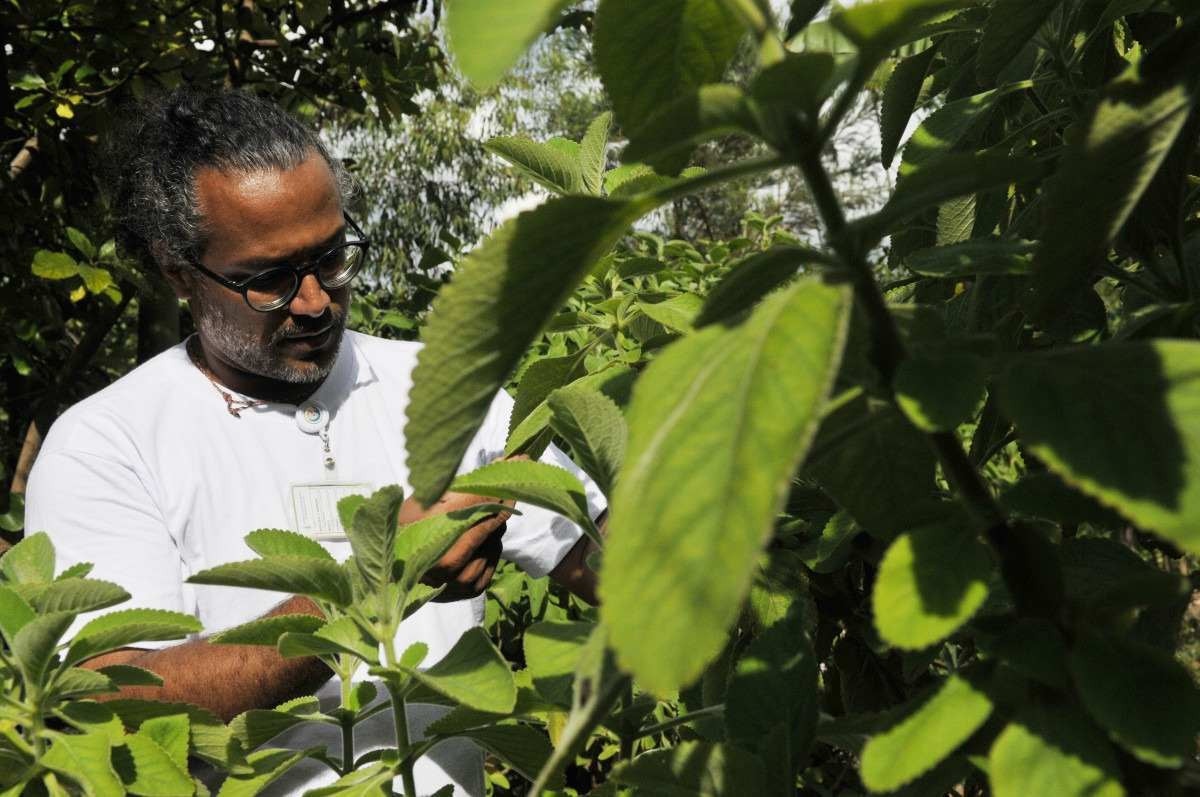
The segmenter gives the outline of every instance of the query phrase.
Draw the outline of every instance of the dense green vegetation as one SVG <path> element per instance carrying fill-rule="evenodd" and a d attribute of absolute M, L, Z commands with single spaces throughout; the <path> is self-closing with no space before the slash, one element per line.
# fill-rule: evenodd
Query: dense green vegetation
<path fill-rule="evenodd" d="M 532 462 L 498 462 L 455 479 L 456 468 L 496 389 L 515 391 L 508 450 L 534 454 L 555 439 L 603 489 L 612 506 L 597 568 L 603 605 L 594 610 L 509 568 L 494 581 L 484 633 L 466 634 L 447 663 L 417 670 L 422 651 L 388 645 L 407 610 L 429 597 L 418 576 L 467 516 L 396 527 L 397 490 L 343 504 L 356 556 L 346 564 L 284 531 L 251 541 L 261 559 L 200 573 L 198 580 L 310 594 L 328 616 L 251 624 L 224 641 L 276 645 L 287 655 L 322 655 L 339 673 L 369 666 L 391 698 L 457 705 L 424 742 L 357 763 L 317 752 L 343 779 L 327 793 L 408 793 L 412 760 L 441 738 L 468 735 L 495 754 L 494 791 L 727 795 L 947 794 L 1056 795 L 1186 794 L 1200 786 L 1196 555 L 1200 554 L 1200 333 L 1199 12 L 1184 0 L 878 0 L 822 13 L 823 1 L 795 0 L 780 22 L 763 0 L 603 0 L 581 13 L 560 0 L 453 0 L 442 19 L 453 61 L 483 98 L 548 28 L 582 24 L 610 113 L 592 108 L 549 140 L 504 134 L 485 148 L 553 196 L 503 224 L 461 260 L 452 249 L 477 227 L 449 228 L 381 270 L 357 321 L 366 329 L 423 338 L 407 428 L 415 494 L 428 501 L 449 487 L 549 507 L 598 537 L 573 476 Z M 221 723 L 190 708 L 82 698 L 155 676 L 129 667 L 88 674 L 74 666 L 87 656 L 140 639 L 173 639 L 194 630 L 192 618 L 118 611 L 61 640 L 76 612 L 119 604 L 125 592 L 79 572 L 56 573 L 46 537 L 32 534 L 0 561 L 1 770 L 11 792 L 189 794 L 188 754 L 229 770 L 228 793 L 254 793 L 303 754 L 258 748 L 277 730 L 305 721 L 352 726 L 372 697 L 348 688 L 338 712 L 323 715 L 304 699 Z M 59 307 L 119 308 L 129 294 L 96 226 L 33 242 L 35 275 L 2 273 L 7 303 L 21 285 L 56 294 Z M 879 162 L 899 174 L 886 204 L 864 202 L 838 180 L 837 135 L 878 90 Z M 690 215 L 715 188 L 733 197 L 766 180 L 787 186 L 778 215 L 705 226 Z M 430 250 L 428 265 L 457 260 L 449 284 L 406 282 Z M 329 41 L 322 65 L 360 58 L 355 42 Z M 42 338 L 18 336 L 9 350 L 50 358 Z M 529 184 L 496 181 L 492 196 Z M 52 104 L 59 88 L 27 90 Z M 350 10 L 329 8 L 325 29 Z M 306 3 L 277 14 L 316 14 Z M 84 268 L 106 268 L 116 287 Z"/>

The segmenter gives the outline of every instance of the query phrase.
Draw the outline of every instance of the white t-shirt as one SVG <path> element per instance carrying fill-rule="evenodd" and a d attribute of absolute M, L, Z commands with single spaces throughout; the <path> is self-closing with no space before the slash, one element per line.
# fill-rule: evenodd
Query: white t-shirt
<path fill-rule="evenodd" d="M 362 492 L 397 483 L 409 491 L 404 428 L 411 375 L 421 344 L 385 340 L 347 331 L 331 374 L 311 397 L 331 411 L 327 455 L 321 437 L 302 430 L 294 405 L 274 403 L 230 414 L 223 399 L 190 359 L 181 343 L 65 412 L 49 431 L 27 485 L 26 529 L 49 532 L 56 549 L 59 569 L 81 562 L 94 562 L 92 577 L 117 582 L 133 596 L 124 606 L 167 609 L 196 615 L 208 634 L 260 617 L 286 597 L 279 593 L 184 583 L 190 575 L 215 565 L 256 557 L 242 539 L 252 529 L 279 528 L 311 533 L 319 517 L 310 502 L 317 493 L 300 485 L 337 483 L 362 484 Z M 520 504 L 503 537 L 504 556 L 535 577 L 550 572 L 582 534 L 577 526 L 547 511 Z M 483 621 L 484 598 L 425 605 L 401 625 L 396 650 L 420 640 L 429 646 L 425 667 L 437 662 L 467 629 Z M 424 795 L 453 782 L 459 795 L 483 795 L 481 752 L 468 742 L 453 739 L 438 746 L 416 766 L 418 790 Z M 459 471 L 470 471 L 502 455 L 513 400 L 499 392 Z M 270 744 L 298 748 L 324 744 L 340 752 L 340 731 L 313 724 L 292 729 Z M 333 781 L 332 772 L 317 762 L 307 762 L 272 786 L 272 793 L 289 794 Z M 357 754 L 394 743 L 392 715 L 385 710 L 356 728 Z M 542 460 L 570 469 L 584 482 L 594 518 L 605 505 L 598 488 L 561 452 L 551 448 Z M 442 710 L 414 705 L 410 711 L 410 728 L 416 736 Z M 335 677 L 317 691 L 324 708 L 337 706 L 341 688 Z M 349 542 L 322 538 L 322 543 L 340 562 L 351 554 Z M 146 643 L 138 647 L 161 647 L 175 643 Z"/>

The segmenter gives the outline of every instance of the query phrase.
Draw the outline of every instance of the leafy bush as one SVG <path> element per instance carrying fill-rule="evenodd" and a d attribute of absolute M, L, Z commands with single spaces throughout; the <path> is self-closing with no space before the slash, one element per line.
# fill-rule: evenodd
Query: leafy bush
<path fill-rule="evenodd" d="M 846 787 L 938 794 L 957 784 L 1002 794 L 1180 791 L 1194 775 L 1200 696 L 1192 676 L 1171 654 L 1194 583 L 1172 564 L 1198 551 L 1193 406 L 1196 320 L 1196 73 L 1200 19 L 1186 4 L 904 0 L 858 4 L 804 30 L 821 3 L 798 3 L 786 47 L 764 2 L 601 0 L 594 21 L 595 60 L 627 143 L 618 168 L 606 171 L 590 146 L 505 140 L 492 148 L 561 195 L 508 223 L 468 257 L 432 306 L 407 427 L 417 497 L 435 497 L 448 483 L 486 403 L 450 419 L 439 411 L 463 391 L 484 397 L 519 373 L 517 405 L 543 409 L 539 433 L 563 436 L 580 463 L 612 486 L 611 529 L 600 564 L 602 608 L 597 628 L 614 660 L 595 704 L 576 705 L 555 757 L 566 761 L 616 706 L 636 707 L 641 692 L 706 712 L 680 724 L 676 746 L 635 755 L 613 769 L 612 780 L 639 788 L 668 783 L 686 793 L 785 793 Z M 635 220 L 677 197 L 732 179 L 782 168 L 801 171 L 824 225 L 824 246 L 814 254 L 777 246 L 722 277 L 683 324 L 665 325 L 665 339 L 634 355 L 618 391 L 602 376 L 615 366 L 585 368 L 561 360 L 608 336 L 614 351 L 632 351 L 620 322 L 639 297 L 583 299 Z M 882 79 L 882 161 L 899 160 L 896 192 L 878 212 L 847 220 L 831 179 L 825 148 L 861 89 Z M 491 47 L 489 59 L 459 57 L 459 66 L 480 86 L 494 81 L 546 22 L 544 7 L 525 6 L 528 26 L 499 47 L 486 10 L 463 3 L 447 19 L 455 56 Z M 696 143 L 732 133 L 762 141 L 774 154 L 698 173 L 684 169 Z M 744 35 L 756 39 L 761 67 L 746 89 L 718 82 Z M 585 331 L 528 365 L 544 331 L 571 327 L 583 313 Z M 902 148 L 902 134 L 919 104 L 928 112 Z M 510 447 L 531 445 L 518 417 Z M 877 270 L 904 276 L 882 291 Z"/>
<path fill-rule="evenodd" d="M 415 757 L 446 735 L 470 735 L 533 780 L 534 794 L 558 787 L 578 754 L 594 756 L 578 790 L 711 795 L 770 794 L 1183 794 L 1196 787 L 1200 689 L 1177 655 L 1200 546 L 1197 301 L 1200 255 L 1195 167 L 1200 13 L 1183 1 L 891 0 L 858 4 L 811 23 L 823 3 L 796 0 L 785 34 L 759 0 L 600 0 L 594 18 L 595 58 L 625 144 L 620 167 L 608 168 L 609 119 L 598 119 L 581 142 L 492 141 L 492 149 L 560 195 L 506 223 L 461 263 L 428 315 L 406 428 L 415 496 L 428 501 L 450 488 L 545 506 L 577 522 L 598 542 L 599 612 L 555 601 L 541 586 L 507 575 L 494 584 L 493 627 L 524 668 L 513 673 L 481 631 L 468 632 L 451 656 L 463 680 L 388 645 L 408 608 L 430 597 L 417 577 L 468 515 L 397 530 L 395 489 L 345 505 L 355 557 L 341 564 L 285 532 L 255 532 L 261 559 L 214 568 L 201 581 L 310 593 L 328 618 L 250 624 L 225 638 L 325 658 L 347 685 L 340 710 L 323 716 L 305 699 L 220 726 L 185 708 L 69 700 L 73 642 L 59 644 L 77 605 L 39 602 L 59 582 L 34 536 L 1 560 L 5 682 L 3 754 L 49 793 L 102 776 L 114 791 L 136 789 L 122 761 L 160 751 L 178 770 L 180 728 L 190 727 L 190 752 L 227 768 L 230 782 L 251 793 L 301 752 L 253 751 L 267 728 L 312 721 L 352 727 L 372 700 L 350 677 L 364 662 L 397 707 L 416 699 L 457 705 L 426 740 L 356 763 L 315 752 L 344 777 L 329 793 L 386 793 Z M 818 249 L 769 232 L 692 249 L 630 231 L 637 220 L 676 198 L 743 176 L 798 169 L 824 224 Z M 882 80 L 881 161 L 899 159 L 896 191 L 879 211 L 849 220 L 829 174 L 828 143 L 864 86 Z M 510 3 L 501 28 L 488 4 L 460 2 L 448 8 L 449 40 L 469 78 L 486 88 L 556 19 L 564 3 Z M 587 515 L 580 483 L 563 471 L 531 462 L 499 462 L 454 479 L 461 456 L 497 390 L 515 382 L 517 406 L 508 448 L 531 452 L 557 438 L 611 499 L 606 539 Z M 771 154 L 701 172 L 686 169 L 694 145 L 732 132 L 763 143 Z M 761 66 L 745 88 L 719 82 L 743 39 L 753 37 Z M 927 112 L 905 145 L 902 134 L 919 105 Z M 81 743 L 108 755 L 68 756 Z M 46 728 L 51 716 L 80 732 Z"/>

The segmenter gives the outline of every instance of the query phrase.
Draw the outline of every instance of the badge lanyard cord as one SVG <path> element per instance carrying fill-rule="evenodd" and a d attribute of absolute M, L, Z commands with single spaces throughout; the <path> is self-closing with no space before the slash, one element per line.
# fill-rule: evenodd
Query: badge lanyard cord
<path fill-rule="evenodd" d="M 314 401 L 307 401 L 296 408 L 296 421 L 301 430 L 308 434 L 316 434 L 322 443 L 325 468 L 332 469 L 336 464 L 331 452 L 330 435 L 329 430 L 333 415 L 321 403 Z M 207 379 L 225 402 L 229 414 L 236 418 L 241 418 L 241 411 L 255 407 L 266 406 L 269 402 L 261 400 L 236 397 L 220 385 L 204 361 L 199 346 L 198 336 L 193 335 L 186 341 L 185 348 L 190 360 Z"/>

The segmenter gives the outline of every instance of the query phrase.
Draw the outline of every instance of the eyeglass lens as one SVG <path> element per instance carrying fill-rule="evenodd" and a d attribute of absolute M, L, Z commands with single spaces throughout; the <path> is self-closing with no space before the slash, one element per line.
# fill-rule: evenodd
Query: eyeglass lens
<path fill-rule="evenodd" d="M 300 277 L 298 270 L 290 268 L 273 269 L 257 276 L 246 285 L 246 298 L 251 306 L 261 310 L 276 309 L 291 301 L 298 289 Z M 320 285 L 327 289 L 339 288 L 349 283 L 356 274 L 363 260 L 364 247 L 350 243 L 328 252 L 314 266 Z"/>

